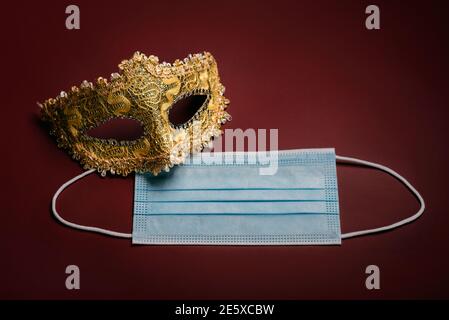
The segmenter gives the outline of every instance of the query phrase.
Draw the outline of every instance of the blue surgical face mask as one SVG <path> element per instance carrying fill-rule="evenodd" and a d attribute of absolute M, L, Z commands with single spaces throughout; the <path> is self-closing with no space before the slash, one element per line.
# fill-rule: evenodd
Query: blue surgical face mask
<path fill-rule="evenodd" d="M 53 199 L 53 212 L 61 222 L 75 228 L 103 233 L 114 236 L 131 238 L 134 244 L 201 244 L 224 245 L 303 245 L 340 244 L 342 239 L 392 229 L 416 219 L 424 212 L 424 201 L 418 192 L 401 176 L 392 170 L 379 164 L 353 158 L 336 156 L 333 149 L 306 149 L 302 150 L 272 151 L 269 156 L 264 152 L 203 153 L 193 156 L 186 164 L 173 168 L 170 172 L 157 176 L 149 174 L 136 174 L 135 181 L 133 230 L 132 234 L 109 231 L 98 227 L 82 226 L 64 220 L 56 211 L 56 198 L 70 184 L 92 172 L 88 171 L 67 182 L 58 190 Z M 391 225 L 378 228 L 341 234 L 336 167 L 336 160 L 343 162 L 369 166 L 382 170 L 394 176 L 406 185 L 417 197 L 421 203 L 421 208 L 415 215 Z M 273 167 L 273 158 L 276 162 Z"/>
<path fill-rule="evenodd" d="M 135 181 L 133 243 L 144 244 L 261 244 L 337 244 L 341 243 L 335 154 L 333 149 L 278 151 L 277 170 L 273 175 L 261 175 L 261 169 L 269 166 L 260 163 L 258 153 L 252 154 L 253 161 L 249 158 L 250 153 L 224 153 L 216 155 L 215 163 L 206 163 L 202 159 L 205 154 L 199 154 L 186 164 L 175 168 L 166 174 L 155 177 L 149 174 L 138 174 Z"/>

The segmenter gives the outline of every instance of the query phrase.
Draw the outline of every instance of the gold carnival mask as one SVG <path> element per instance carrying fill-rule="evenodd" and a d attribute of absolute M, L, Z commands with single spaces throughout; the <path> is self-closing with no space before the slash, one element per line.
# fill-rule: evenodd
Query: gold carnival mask
<path fill-rule="evenodd" d="M 56 99 L 49 99 L 41 105 L 42 119 L 51 125 L 50 133 L 56 137 L 58 146 L 64 148 L 87 169 L 96 169 L 104 176 L 107 171 L 125 176 L 133 171 L 158 173 L 162 170 L 168 171 L 172 166 L 183 162 L 188 154 L 197 152 L 210 143 L 212 138 L 221 134 L 220 126 L 231 118 L 225 110 L 230 101 L 224 97 L 224 87 L 220 82 L 216 61 L 210 53 L 191 55 L 182 61 L 177 60 L 172 64 L 159 62 L 157 57 L 149 56 L 136 52 L 132 59 L 122 61 L 119 66 L 120 72 L 112 74 L 110 82 L 100 76 L 95 84 L 85 81 L 79 87 L 72 87 L 70 92 L 62 92 Z M 97 127 L 114 118 L 125 118 L 139 121 L 143 128 L 143 135 L 135 140 L 100 139 L 87 134 L 88 130 Z M 182 99 L 194 95 L 202 95 L 206 97 L 204 102 L 192 118 L 179 126 L 172 124 L 169 119 L 169 113 L 172 106 Z"/>

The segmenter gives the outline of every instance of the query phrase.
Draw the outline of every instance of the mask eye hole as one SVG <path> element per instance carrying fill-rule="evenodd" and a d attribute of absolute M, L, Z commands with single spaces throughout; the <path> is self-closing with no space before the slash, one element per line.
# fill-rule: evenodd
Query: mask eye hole
<path fill-rule="evenodd" d="M 99 139 L 113 139 L 117 141 L 131 141 L 136 140 L 143 136 L 144 130 L 142 124 L 138 121 L 133 119 L 125 118 L 113 118 L 100 125 L 89 130 L 86 133 L 88 136 Z"/>
<path fill-rule="evenodd" d="M 208 95 L 202 94 L 204 95 L 192 95 L 184 97 L 179 100 L 170 108 L 169 113 L 169 120 L 173 126 L 178 127 L 183 125 L 190 121 L 197 113 L 201 108 L 209 99 Z"/>

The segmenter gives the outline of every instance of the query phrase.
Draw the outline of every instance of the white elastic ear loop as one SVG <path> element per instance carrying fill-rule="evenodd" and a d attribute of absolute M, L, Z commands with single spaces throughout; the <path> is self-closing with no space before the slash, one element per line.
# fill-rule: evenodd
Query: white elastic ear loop
<path fill-rule="evenodd" d="M 407 218 L 386 226 L 372 229 L 358 231 L 346 233 L 341 235 L 341 238 L 344 239 L 375 233 L 381 232 L 393 229 L 401 226 L 411 222 L 417 219 L 421 216 L 425 209 L 425 204 L 424 200 L 418 191 L 403 177 L 399 174 L 393 170 L 385 166 L 375 163 L 350 157 L 340 156 L 337 155 L 336 158 L 339 162 L 348 163 L 352 163 L 366 166 L 375 168 L 388 173 L 396 178 L 404 184 L 417 198 L 420 203 L 420 208 L 417 213 Z"/>
<path fill-rule="evenodd" d="M 52 199 L 52 211 L 56 219 L 60 221 L 64 225 L 77 229 L 105 234 L 111 236 L 125 238 L 131 238 L 133 234 L 112 231 L 96 227 L 80 225 L 75 223 L 70 222 L 61 217 L 58 213 L 56 209 L 56 204 L 58 196 L 70 185 L 88 175 L 96 171 L 95 169 L 90 169 L 64 183 L 65 184 L 61 185 L 54 195 Z"/>

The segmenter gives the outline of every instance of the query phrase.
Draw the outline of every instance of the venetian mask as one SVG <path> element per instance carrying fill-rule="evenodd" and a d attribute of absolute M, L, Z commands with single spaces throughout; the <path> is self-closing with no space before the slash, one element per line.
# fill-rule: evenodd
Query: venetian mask
<path fill-rule="evenodd" d="M 119 65 L 120 72 L 112 74 L 109 81 L 100 77 L 95 84 L 85 81 L 78 87 L 72 87 L 69 92 L 63 92 L 57 97 L 41 103 L 42 119 L 51 125 L 50 133 L 56 137 L 58 146 L 64 148 L 87 169 L 96 169 L 104 176 L 108 172 L 125 176 L 133 171 L 157 174 L 162 170 L 168 171 L 172 166 L 182 163 L 189 154 L 201 151 L 213 138 L 221 134 L 221 125 L 231 118 L 225 110 L 230 101 L 224 97 L 224 87 L 220 82 L 216 61 L 210 53 L 191 55 L 182 61 L 177 60 L 173 63 L 159 63 L 158 58 L 154 56 L 149 56 L 136 52 L 131 59 L 122 61 Z M 89 135 L 88 131 L 115 118 L 123 118 L 136 120 L 142 125 L 143 133 L 139 138 L 132 140 L 102 139 Z M 175 124 L 170 121 L 169 114 L 171 109 L 178 101 L 194 95 L 203 95 L 205 99 L 194 115 L 184 123 Z"/>

